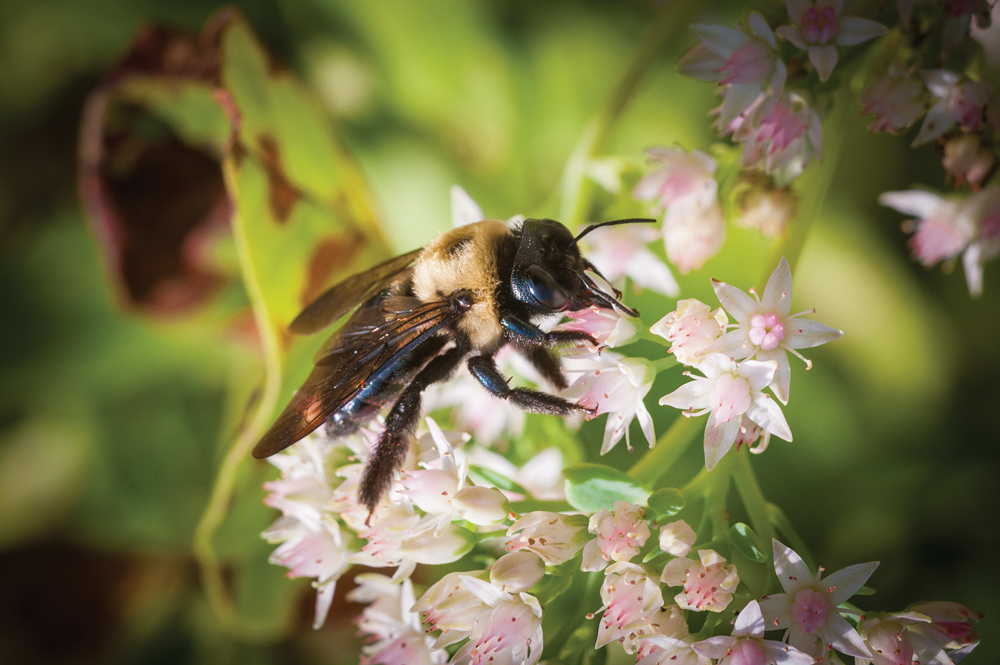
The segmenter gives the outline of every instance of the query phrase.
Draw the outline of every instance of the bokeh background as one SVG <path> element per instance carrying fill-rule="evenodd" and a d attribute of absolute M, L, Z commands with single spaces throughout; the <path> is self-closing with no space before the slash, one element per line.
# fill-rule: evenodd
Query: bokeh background
<path fill-rule="evenodd" d="M 358 658 L 344 578 L 329 622 L 320 632 L 309 629 L 313 591 L 265 562 L 270 547 L 257 536 L 276 514 L 260 504 L 260 482 L 274 474 L 261 462 L 241 471 L 241 496 L 221 529 L 222 557 L 240 563 L 238 608 L 258 629 L 233 632 L 217 620 L 205 600 L 192 554 L 192 537 L 238 414 L 261 375 L 254 344 L 221 324 L 219 315 L 150 316 L 125 306 L 86 223 L 77 191 L 77 143 L 84 101 L 128 47 L 135 30 L 150 21 L 196 32 L 221 5 L 195 0 L 43 0 L 0 3 L 0 663 L 352 663 Z M 817 319 L 846 331 L 844 338 L 810 354 L 817 367 L 808 373 L 796 365 L 788 417 L 796 442 L 778 442 L 754 462 L 766 495 L 784 509 L 820 562 L 831 568 L 880 559 L 862 608 L 899 610 L 917 600 L 953 600 L 983 612 L 982 645 L 966 662 L 975 665 L 1000 660 L 1000 573 L 1000 495 L 1000 267 L 987 267 L 984 298 L 970 300 L 962 275 L 923 270 L 908 258 L 899 215 L 876 205 L 878 193 L 924 183 L 940 188 L 943 174 L 933 146 L 911 150 L 906 139 L 866 133 L 866 122 L 850 112 L 832 189 L 806 244 L 795 276 L 797 302 L 818 308 Z M 560 178 L 573 147 L 625 72 L 661 3 L 632 1 L 354 2 L 347 0 L 263 0 L 238 3 L 263 44 L 310 87 L 367 180 L 392 251 L 409 251 L 450 225 L 449 186 L 459 183 L 494 217 L 558 214 Z M 608 153 L 638 158 L 647 145 L 679 143 L 686 148 L 706 147 L 715 140 L 707 114 L 715 104 L 713 86 L 679 78 L 672 66 L 694 39 L 687 35 L 663 49 L 609 136 Z M 680 278 L 683 295 L 713 302 L 708 276 L 748 287 L 771 270 L 750 231 L 731 230 L 727 246 L 701 272 Z M 742 3 L 711 2 L 696 17 L 722 23 L 739 19 Z M 665 299 L 648 292 L 634 298 L 648 326 L 672 307 Z M 596 457 L 603 423 L 584 426 L 585 458 Z M 650 403 L 659 432 L 677 415 Z M 625 468 L 636 459 L 619 446 L 609 461 Z M 679 376 L 659 378 L 651 398 L 669 391 Z M 764 0 L 754 6 L 778 17 L 783 4 Z M 228 313 L 246 304 L 237 287 Z"/>

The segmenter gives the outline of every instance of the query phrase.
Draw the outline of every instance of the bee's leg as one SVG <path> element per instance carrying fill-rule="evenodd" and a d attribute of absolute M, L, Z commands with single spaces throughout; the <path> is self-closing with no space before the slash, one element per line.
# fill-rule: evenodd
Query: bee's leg
<path fill-rule="evenodd" d="M 501 317 L 501 324 L 507 331 L 512 342 L 522 346 L 535 346 L 539 345 L 548 346 L 568 342 L 581 342 L 597 347 L 598 343 L 594 337 L 588 333 L 581 331 L 559 331 L 545 332 L 533 324 L 509 314 Z"/>
<path fill-rule="evenodd" d="M 568 384 L 562 371 L 560 362 L 558 356 L 548 349 L 542 346 L 533 346 L 520 349 L 522 354 L 543 377 L 558 390 L 563 390 L 567 388 Z"/>
<path fill-rule="evenodd" d="M 529 412 L 561 416 L 566 416 L 576 412 L 592 414 L 592 410 L 554 395 L 526 388 L 510 388 L 506 379 L 498 369 L 493 358 L 486 356 L 474 356 L 468 360 L 468 367 L 473 376 L 493 395 L 506 400 L 515 406 Z"/>
<path fill-rule="evenodd" d="M 386 417 L 384 428 L 367 462 L 358 490 L 358 500 L 369 509 L 369 519 L 379 501 L 390 486 L 393 474 L 402 464 L 408 450 L 409 440 L 419 420 L 422 392 L 430 385 L 447 378 L 463 359 L 468 352 L 466 345 L 460 342 L 453 347 L 430 361 L 402 391 Z"/>

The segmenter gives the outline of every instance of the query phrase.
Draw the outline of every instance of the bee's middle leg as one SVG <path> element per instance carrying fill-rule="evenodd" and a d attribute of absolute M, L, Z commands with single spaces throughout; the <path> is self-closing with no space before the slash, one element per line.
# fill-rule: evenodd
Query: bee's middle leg
<path fill-rule="evenodd" d="M 493 395 L 507 401 L 517 407 L 526 411 L 550 415 L 565 416 L 578 412 L 593 414 L 592 410 L 554 395 L 539 391 L 521 387 L 511 389 L 506 379 L 498 369 L 492 357 L 479 355 L 469 359 L 467 364 L 471 374 Z"/>
<path fill-rule="evenodd" d="M 402 464 L 409 447 L 409 439 L 416 427 L 420 414 L 422 392 L 430 385 L 447 378 L 458 365 L 468 352 L 464 344 L 458 344 L 429 362 L 403 390 L 386 416 L 384 428 L 367 462 L 358 491 L 359 501 L 369 509 L 369 516 L 391 484 L 393 474 Z"/>

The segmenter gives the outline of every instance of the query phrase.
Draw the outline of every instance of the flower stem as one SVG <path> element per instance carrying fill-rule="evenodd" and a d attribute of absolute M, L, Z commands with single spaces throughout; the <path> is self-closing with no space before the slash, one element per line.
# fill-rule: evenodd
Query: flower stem
<path fill-rule="evenodd" d="M 739 495 L 749 515 L 751 525 L 761 540 L 765 550 L 769 551 L 774 534 L 769 515 L 768 504 L 762 493 L 750 463 L 750 452 L 747 448 L 734 452 L 735 462 L 733 468 L 733 478 Z M 768 567 L 773 575 L 774 570 L 773 557 L 766 557 Z"/>
<path fill-rule="evenodd" d="M 639 85 L 664 45 L 678 42 L 682 33 L 686 31 L 693 17 L 701 8 L 699 3 L 674 0 L 665 5 L 650 28 L 629 67 L 599 115 L 590 121 L 584 129 L 565 167 L 562 182 L 562 202 L 559 213 L 562 222 L 571 229 L 582 223 L 589 211 L 592 197 L 592 184 L 587 182 L 586 171 L 588 163 L 599 154 L 614 124 L 635 96 Z"/>
<path fill-rule="evenodd" d="M 701 426 L 701 419 L 689 418 L 679 415 L 667 432 L 657 440 L 655 447 L 646 452 L 628 471 L 628 475 L 640 483 L 651 487 L 671 468 L 684 453 Z"/>
<path fill-rule="evenodd" d="M 806 544 L 797 532 L 781 508 L 772 503 L 767 503 L 767 509 L 770 523 L 788 542 L 789 546 L 799 554 L 807 565 L 813 570 L 816 570 L 816 564 Z"/>
<path fill-rule="evenodd" d="M 676 358 L 672 355 L 667 355 L 669 356 L 650 362 L 650 366 L 654 371 L 658 373 L 674 366 L 678 364 Z"/>

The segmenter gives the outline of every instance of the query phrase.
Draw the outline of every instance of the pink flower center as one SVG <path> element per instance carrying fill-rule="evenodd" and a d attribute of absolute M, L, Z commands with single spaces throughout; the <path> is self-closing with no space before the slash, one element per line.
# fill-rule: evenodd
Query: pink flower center
<path fill-rule="evenodd" d="M 765 665 L 767 661 L 764 653 L 762 652 L 755 639 L 749 638 L 745 638 L 738 641 L 729 654 L 729 661 L 730 665 Z"/>
<path fill-rule="evenodd" d="M 829 601 L 823 594 L 807 587 L 796 594 L 792 608 L 792 618 L 801 630 L 809 634 L 815 634 L 819 628 L 825 625 L 828 619 Z"/>
<path fill-rule="evenodd" d="M 780 343 L 785 337 L 785 328 L 777 314 L 769 312 L 764 314 L 756 314 L 751 318 L 748 336 L 751 342 L 764 350 L 772 350 L 778 347 Z"/>
<path fill-rule="evenodd" d="M 826 7 L 821 10 L 813 7 L 804 14 L 800 26 L 804 41 L 811 43 L 825 44 L 837 34 L 837 17 L 833 7 Z"/>
<path fill-rule="evenodd" d="M 722 586 L 727 576 L 724 562 L 719 562 L 698 570 L 701 566 L 695 566 L 687 571 L 686 578 L 684 582 L 684 590 L 690 607 L 699 610 L 715 607 L 719 601 L 717 596 L 720 589 L 724 593 L 728 593 Z"/>
<path fill-rule="evenodd" d="M 773 67 L 773 63 L 769 57 L 771 50 L 767 44 L 755 40 L 735 50 L 719 71 L 726 74 L 725 78 L 721 80 L 719 84 L 745 84 L 759 81 L 768 75 Z"/>
<path fill-rule="evenodd" d="M 726 422 L 745 413 L 751 403 L 749 382 L 744 378 L 728 373 L 724 373 L 718 377 L 715 387 L 709 393 L 709 400 L 716 423 Z"/>

